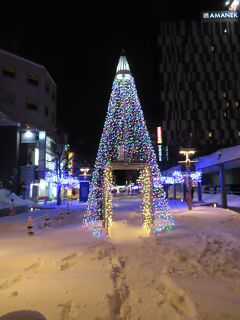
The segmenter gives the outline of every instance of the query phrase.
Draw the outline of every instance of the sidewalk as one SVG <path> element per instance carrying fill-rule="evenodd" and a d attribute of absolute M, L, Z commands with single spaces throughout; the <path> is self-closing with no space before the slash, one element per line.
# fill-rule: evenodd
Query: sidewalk
<path fill-rule="evenodd" d="M 40 235 L 47 230 L 45 229 L 46 215 L 50 219 L 51 225 L 48 229 L 61 228 L 74 224 L 81 224 L 86 207 L 87 203 L 80 203 L 79 201 L 75 201 L 69 205 L 70 213 L 67 213 L 67 203 L 65 202 L 61 205 L 57 207 L 56 203 L 49 206 L 41 206 L 37 208 L 32 208 L 22 213 L 11 216 L 9 215 L 4 216 L 0 216 L 0 235 L 10 236 L 14 234 L 23 235 L 27 234 L 27 226 L 29 217 L 33 218 L 32 219 L 33 227 L 35 235 Z"/>
<path fill-rule="evenodd" d="M 15 206 L 16 215 L 23 213 L 30 210 L 30 208 L 27 204 L 27 206 L 25 205 L 23 206 Z M 0 208 L 0 218 L 5 216 L 9 216 L 10 207 L 6 207 L 4 208 Z"/>

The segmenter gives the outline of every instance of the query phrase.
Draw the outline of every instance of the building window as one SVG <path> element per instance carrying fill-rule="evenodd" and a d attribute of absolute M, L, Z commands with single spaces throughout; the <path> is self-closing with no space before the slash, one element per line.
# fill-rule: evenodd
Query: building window
<path fill-rule="evenodd" d="M 240 138 L 240 131 L 238 131 L 238 135 Z"/>
<path fill-rule="evenodd" d="M 235 103 L 236 108 L 237 107 L 239 106 L 239 102 L 237 100 Z"/>
<path fill-rule="evenodd" d="M 15 78 L 16 72 L 16 68 L 13 66 L 6 64 L 4 65 L 3 65 L 2 69 L 2 73 L 3 75 L 8 77 Z"/>
<path fill-rule="evenodd" d="M 227 116 L 227 113 L 226 112 L 222 113 L 224 114 L 224 118 L 228 117 Z"/>
<path fill-rule="evenodd" d="M 230 107 L 228 106 L 230 105 L 228 101 L 226 103 L 226 107 Z"/>
<path fill-rule="evenodd" d="M 213 136 L 213 132 L 211 131 L 209 131 L 208 136 L 210 138 L 214 137 Z"/>
<path fill-rule="evenodd" d="M 46 93 L 49 93 L 49 87 L 46 83 L 45 88 Z"/>
<path fill-rule="evenodd" d="M 210 48 L 212 52 L 216 49 L 215 48 L 214 46 L 210 46 L 212 47 Z"/>
<path fill-rule="evenodd" d="M 45 112 L 45 116 L 48 117 L 49 113 L 48 105 L 47 107 L 46 105 L 44 110 Z"/>
<path fill-rule="evenodd" d="M 26 103 L 26 108 L 33 111 L 37 111 L 38 107 L 38 105 L 35 99 L 31 97 L 28 97 Z"/>
<path fill-rule="evenodd" d="M 29 75 L 28 73 L 27 79 L 28 83 L 32 84 L 33 85 L 38 86 L 39 82 L 38 78 L 36 74 L 30 73 Z"/>
<path fill-rule="evenodd" d="M 11 92 L 0 89 L 0 106 L 2 107 L 13 108 L 15 104 L 15 94 Z"/>
<path fill-rule="evenodd" d="M 226 99 L 227 95 L 227 92 L 224 92 L 223 94 L 223 98 L 224 96 Z"/>
<path fill-rule="evenodd" d="M 55 170 L 56 165 L 55 165 L 54 161 L 54 157 L 51 155 L 47 153 L 46 154 L 46 164 L 45 164 L 47 169 L 51 170 Z"/>

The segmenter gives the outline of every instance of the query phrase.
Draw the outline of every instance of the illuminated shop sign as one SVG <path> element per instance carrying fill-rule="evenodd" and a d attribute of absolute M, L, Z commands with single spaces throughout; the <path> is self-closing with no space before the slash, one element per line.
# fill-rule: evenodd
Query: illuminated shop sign
<path fill-rule="evenodd" d="M 35 143 L 37 139 L 37 135 L 36 131 L 32 131 L 29 130 L 21 132 L 21 143 Z"/>
<path fill-rule="evenodd" d="M 159 162 L 162 162 L 162 146 L 160 143 L 158 146 L 158 154 Z"/>
<path fill-rule="evenodd" d="M 215 12 L 203 12 L 202 15 L 202 21 L 237 21 L 238 19 L 238 12 L 226 11 L 219 11 Z"/>
<path fill-rule="evenodd" d="M 157 127 L 157 142 L 158 144 L 162 144 L 162 128 L 161 127 Z"/>
<path fill-rule="evenodd" d="M 73 174 L 74 160 L 74 154 L 73 152 L 69 152 L 68 155 L 68 162 L 67 166 L 69 171 L 68 172 L 69 175 L 72 175 Z"/>

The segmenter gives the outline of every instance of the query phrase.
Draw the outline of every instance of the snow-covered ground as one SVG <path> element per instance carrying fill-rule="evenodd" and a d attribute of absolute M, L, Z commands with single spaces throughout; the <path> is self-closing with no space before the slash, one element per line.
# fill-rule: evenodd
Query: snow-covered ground
<path fill-rule="evenodd" d="M 240 318 L 240 214 L 227 209 L 208 207 L 194 207 L 192 211 L 188 211 L 184 203 L 176 201 L 170 201 L 176 224 L 175 230 L 148 236 L 141 227 L 140 201 L 134 197 L 133 199 L 114 200 L 114 214 L 110 240 L 94 238 L 89 231 L 81 226 L 82 215 L 85 209 L 85 204 L 79 204 L 70 215 L 64 214 L 64 222 L 59 222 L 56 210 L 48 210 L 53 222 L 52 228 L 44 229 L 35 227 L 36 233 L 32 236 L 28 236 L 25 224 L 28 214 L 23 214 L 13 217 L 0 217 L 0 319 L 15 319 L 22 320 L 43 319 L 32 312 L 40 312 L 47 320 L 78 320 L 82 319 L 93 320 L 150 320 L 154 319 L 177 320 L 203 319 L 208 320 L 236 320 Z M 7 318 L 2 315 L 19 310 L 29 310 L 23 315 L 11 315 Z M 33 217 L 41 215 L 41 211 L 33 211 Z"/>
<path fill-rule="evenodd" d="M 214 194 L 207 193 L 203 193 L 202 196 L 202 200 L 207 203 L 216 203 L 220 205 L 221 205 L 221 195 L 220 193 Z M 231 207 L 240 208 L 240 196 L 238 195 L 231 194 L 227 194 L 227 202 L 229 207 Z M 195 195 L 195 199 L 197 200 L 197 195 Z"/>
<path fill-rule="evenodd" d="M 0 209 L 10 208 L 13 204 L 15 207 L 22 206 L 30 206 L 35 205 L 33 204 L 35 203 L 30 200 L 23 199 L 19 197 L 14 193 L 4 188 L 0 188 Z"/>

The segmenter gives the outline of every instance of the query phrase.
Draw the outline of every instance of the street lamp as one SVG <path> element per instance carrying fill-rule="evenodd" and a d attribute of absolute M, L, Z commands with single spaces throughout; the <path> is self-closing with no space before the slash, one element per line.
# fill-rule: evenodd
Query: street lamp
<path fill-rule="evenodd" d="M 85 181 L 86 179 L 87 173 L 88 173 L 90 169 L 88 168 L 82 168 L 79 170 L 83 173 L 84 179 Z"/>
<path fill-rule="evenodd" d="M 182 148 L 179 153 L 185 155 L 185 160 L 183 161 L 179 161 L 177 162 L 182 163 L 185 165 L 186 169 L 186 201 L 188 205 L 188 209 L 191 210 L 192 210 L 192 196 L 191 192 L 192 188 L 192 180 L 190 174 L 190 172 L 191 164 L 197 162 L 195 161 L 190 160 L 189 156 L 195 154 L 195 149 L 191 148 Z"/>
<path fill-rule="evenodd" d="M 89 186 L 90 180 L 86 181 L 87 175 L 90 169 L 86 167 L 87 168 L 80 168 L 80 170 L 83 174 L 83 178 L 82 182 L 80 178 L 79 198 L 79 201 L 87 201 L 89 192 Z"/>

